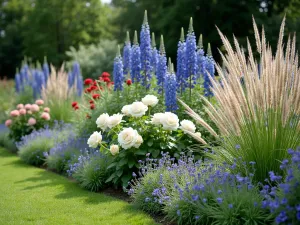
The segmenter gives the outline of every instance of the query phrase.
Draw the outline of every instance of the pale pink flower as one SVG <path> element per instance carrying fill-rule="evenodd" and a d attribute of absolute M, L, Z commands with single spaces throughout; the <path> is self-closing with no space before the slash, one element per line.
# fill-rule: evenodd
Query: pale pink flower
<path fill-rule="evenodd" d="M 9 119 L 5 121 L 5 125 L 6 127 L 10 127 L 11 123 L 12 125 L 12 121 L 13 120 Z"/>
<path fill-rule="evenodd" d="M 50 112 L 50 108 L 49 107 L 45 107 L 44 109 L 44 113 L 45 112 L 49 113 Z"/>
<path fill-rule="evenodd" d="M 37 99 L 35 103 L 38 105 L 43 105 L 44 103 L 44 101 L 42 99 L 38 99 L 38 101 Z"/>
<path fill-rule="evenodd" d="M 34 112 L 38 112 L 40 109 L 38 105 L 36 104 L 32 104 L 31 107 L 31 111 Z"/>
<path fill-rule="evenodd" d="M 31 104 L 26 104 L 25 107 L 26 110 L 30 110 L 31 108 Z"/>
<path fill-rule="evenodd" d="M 28 124 L 30 126 L 32 126 L 36 124 L 36 119 L 35 119 L 31 117 L 30 119 L 29 117 Z"/>
<path fill-rule="evenodd" d="M 46 120 L 50 120 L 50 116 L 49 113 L 45 112 L 43 112 L 41 116 L 41 118 Z"/>
<path fill-rule="evenodd" d="M 27 114 L 32 114 L 32 112 L 33 111 L 29 110 L 28 109 Z"/>
<path fill-rule="evenodd" d="M 25 115 L 26 113 L 26 109 L 23 108 L 19 110 L 20 115 Z"/>
<path fill-rule="evenodd" d="M 10 116 L 14 117 L 18 117 L 20 114 L 18 110 L 14 110 L 10 112 Z"/>
<path fill-rule="evenodd" d="M 24 105 L 22 104 L 18 104 L 17 107 L 17 109 L 23 109 L 24 107 Z"/>

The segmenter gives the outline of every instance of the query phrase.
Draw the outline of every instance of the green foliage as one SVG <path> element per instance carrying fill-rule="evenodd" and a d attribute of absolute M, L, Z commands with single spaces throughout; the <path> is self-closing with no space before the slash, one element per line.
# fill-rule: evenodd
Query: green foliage
<path fill-rule="evenodd" d="M 1 182 L 0 189 L 0 206 L 1 210 L 0 217 L 0 224 L 41 224 L 45 225 L 62 224 L 66 225 L 75 224 L 104 224 L 117 225 L 121 224 L 136 225 L 159 225 L 147 215 L 135 209 L 125 201 L 114 198 L 101 193 L 92 193 L 82 189 L 76 183 L 54 173 L 29 166 L 21 162 L 18 157 L 9 153 L 4 149 L 0 149 L 0 180 L 6 182 Z"/>
<path fill-rule="evenodd" d="M 91 154 L 90 153 L 90 157 L 82 157 L 82 155 L 79 159 L 79 162 L 75 163 L 74 166 L 76 167 L 72 174 L 72 177 L 77 180 L 81 187 L 83 187 L 83 188 L 91 191 L 96 192 L 102 189 L 108 185 L 105 183 L 106 179 L 110 176 L 111 170 L 107 168 L 110 164 L 112 160 L 108 157 L 98 152 L 96 152 Z"/>
<path fill-rule="evenodd" d="M 23 92 L 19 94 L 16 94 L 15 101 L 16 103 L 21 104 L 26 104 L 30 102 L 34 102 L 35 98 L 34 100 L 33 93 L 33 89 L 29 86 L 25 86 Z"/>
<path fill-rule="evenodd" d="M 71 66 L 75 61 L 79 63 L 81 67 L 81 71 L 84 78 L 97 78 L 105 71 L 112 72 L 113 64 L 114 59 L 116 50 L 117 42 L 114 40 L 107 40 L 105 39 L 96 44 L 92 44 L 87 46 L 80 45 L 78 51 L 74 47 L 70 47 L 69 51 L 66 52 L 66 55 L 71 59 L 67 62 L 67 66 Z"/>
<path fill-rule="evenodd" d="M 7 81 L 5 78 L 4 80 L 0 80 L 0 103 L 1 101 L 0 108 L 0 123 L 4 123 L 4 122 L 7 118 L 11 109 L 12 109 L 15 103 L 15 93 L 14 82 L 10 81 Z"/>
<path fill-rule="evenodd" d="M 7 132 L 0 132 L 0 146 L 5 148 L 11 152 L 16 153 L 18 150 L 15 143 L 14 142 L 14 141 L 9 138 L 9 133 Z"/>
<path fill-rule="evenodd" d="M 71 123 L 73 120 L 73 111 L 71 107 L 72 100 L 68 98 L 68 99 L 62 102 L 62 101 L 57 102 L 55 99 L 48 101 L 48 105 L 51 110 L 50 112 L 52 124 L 55 121 L 63 121 L 66 123 Z"/>
<path fill-rule="evenodd" d="M 46 137 L 40 137 L 36 139 L 31 141 L 27 144 L 19 147 L 19 152 L 18 152 L 21 159 L 23 161 L 28 164 L 38 166 L 40 166 L 44 164 L 45 160 L 44 152 L 48 152 L 50 149 L 54 147 L 55 143 L 54 139 L 49 139 L 49 138 L 45 136 Z"/>

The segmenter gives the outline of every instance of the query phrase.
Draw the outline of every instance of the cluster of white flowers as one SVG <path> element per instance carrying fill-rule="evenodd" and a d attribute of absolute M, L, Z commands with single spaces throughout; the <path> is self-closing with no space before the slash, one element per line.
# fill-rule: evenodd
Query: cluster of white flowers
<path fill-rule="evenodd" d="M 126 105 L 121 109 L 122 114 L 118 113 L 110 116 L 106 113 L 101 114 L 96 121 L 97 127 L 104 131 L 111 129 L 118 125 L 122 122 L 123 116 L 131 116 L 137 118 L 141 117 L 147 113 L 149 107 L 154 107 L 158 102 L 158 98 L 153 95 L 147 95 L 139 102 L 138 100 L 130 105 Z M 179 128 L 185 133 L 193 133 L 201 138 L 201 135 L 198 131 L 196 134 L 196 126 L 192 121 L 188 120 L 182 120 L 179 126 L 179 120 L 177 115 L 173 113 L 169 112 L 164 113 L 157 113 L 152 116 L 151 121 L 152 125 L 162 125 L 163 129 L 166 130 L 174 131 Z M 143 139 L 141 135 L 139 135 L 138 131 L 130 127 L 128 128 L 124 128 L 118 135 L 118 143 L 123 149 L 138 148 L 143 143 Z M 102 138 L 101 132 L 94 132 L 88 140 L 88 146 L 95 148 L 101 144 Z M 111 145 L 109 150 L 112 155 L 117 155 L 120 149 L 118 145 Z"/>

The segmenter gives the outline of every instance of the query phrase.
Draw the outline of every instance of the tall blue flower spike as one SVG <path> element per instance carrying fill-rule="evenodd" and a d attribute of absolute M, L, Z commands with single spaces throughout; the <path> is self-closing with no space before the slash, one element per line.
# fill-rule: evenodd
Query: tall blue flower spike
<path fill-rule="evenodd" d="M 142 81 L 141 80 L 141 54 L 140 47 L 138 41 L 137 35 L 137 31 L 135 31 L 134 35 L 134 39 L 132 48 L 131 61 L 131 79 L 133 83 Z"/>
<path fill-rule="evenodd" d="M 178 109 L 177 100 L 177 87 L 176 76 L 174 70 L 174 66 L 171 62 L 171 60 L 169 57 L 168 67 L 168 71 L 166 75 L 165 84 L 165 99 L 166 111 L 171 112 L 173 112 L 177 110 Z"/>
<path fill-rule="evenodd" d="M 157 49 L 156 46 L 155 35 L 153 31 L 152 33 L 152 41 L 151 39 L 152 45 L 152 52 L 151 63 L 152 73 L 155 74 L 157 69 L 158 59 L 158 54 L 159 54 Z"/>
<path fill-rule="evenodd" d="M 211 76 L 211 78 L 214 78 L 215 71 L 214 60 L 212 56 L 212 54 L 210 44 L 208 44 L 208 47 L 205 68 L 206 68 L 204 74 L 204 95 L 207 97 L 212 97 L 213 95 L 213 93 L 211 89 L 212 85 L 211 81 L 209 76 Z"/>
<path fill-rule="evenodd" d="M 123 67 L 122 58 L 120 52 L 120 46 L 118 46 L 117 54 L 114 60 L 113 76 L 114 80 L 114 91 L 119 91 L 123 90 L 124 76 L 123 71 Z"/>
<path fill-rule="evenodd" d="M 158 59 L 157 69 L 156 74 L 157 77 L 158 93 L 160 93 L 162 92 L 164 88 L 164 84 L 167 71 L 167 61 L 166 54 L 165 50 L 164 43 L 163 35 L 161 35 L 160 44 L 160 49 Z"/>
<path fill-rule="evenodd" d="M 185 29 L 181 28 L 181 35 L 180 39 L 178 43 L 177 56 L 177 84 L 178 90 L 181 94 L 184 91 L 187 85 L 186 78 L 187 77 L 186 72 L 186 45 L 184 37 L 184 30 Z"/>
<path fill-rule="evenodd" d="M 123 70 L 124 76 L 130 76 L 131 68 L 132 53 L 132 49 L 130 39 L 129 32 L 127 31 L 126 35 L 126 39 L 125 44 L 123 50 Z"/>
<path fill-rule="evenodd" d="M 142 85 L 146 87 L 146 89 L 149 89 L 150 87 L 150 83 L 152 75 L 151 74 L 151 60 L 152 50 L 151 46 L 150 29 L 148 22 L 147 13 L 147 11 L 145 11 L 144 18 L 140 34 L 140 39 L 141 59 L 141 68 L 144 76 L 142 81 Z"/>
<path fill-rule="evenodd" d="M 203 78 L 205 70 L 206 66 L 206 60 L 205 53 L 203 48 L 203 44 L 202 35 L 200 35 L 198 43 L 197 58 L 197 79 L 198 79 L 202 76 Z"/>

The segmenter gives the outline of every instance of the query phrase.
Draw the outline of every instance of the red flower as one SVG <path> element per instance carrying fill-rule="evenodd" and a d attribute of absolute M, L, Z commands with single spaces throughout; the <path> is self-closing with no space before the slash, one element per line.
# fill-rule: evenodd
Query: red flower
<path fill-rule="evenodd" d="M 104 77 L 109 77 L 111 75 L 107 72 L 103 72 L 101 76 Z"/>
<path fill-rule="evenodd" d="M 92 86 L 89 88 L 92 92 L 92 90 L 97 90 L 98 88 L 98 87 L 93 85 L 94 86 Z"/>
<path fill-rule="evenodd" d="M 128 79 L 126 82 L 126 83 L 129 87 L 132 83 L 131 79 Z"/>
<path fill-rule="evenodd" d="M 107 83 L 111 81 L 109 77 L 105 77 L 104 76 L 103 81 Z"/>
<path fill-rule="evenodd" d="M 100 94 L 93 94 L 92 97 L 94 99 L 99 99 L 100 98 Z"/>
<path fill-rule="evenodd" d="M 92 103 L 90 106 L 90 110 L 91 108 L 93 110 L 95 107 L 94 103 L 93 105 Z"/>
<path fill-rule="evenodd" d="M 84 84 L 87 85 L 89 85 L 93 83 L 93 80 L 90 78 L 88 78 L 84 80 Z"/>
<path fill-rule="evenodd" d="M 94 86 L 97 86 L 97 82 L 96 79 L 93 83 Z"/>
<path fill-rule="evenodd" d="M 91 87 L 90 87 L 86 89 L 86 92 L 91 93 L 89 92 L 93 92 L 92 91 Z"/>
<path fill-rule="evenodd" d="M 73 108 L 79 104 L 76 102 L 72 102 L 72 106 Z"/>
<path fill-rule="evenodd" d="M 79 106 L 77 105 L 73 108 L 76 110 L 80 109 L 79 108 Z"/>
<path fill-rule="evenodd" d="M 89 100 L 89 103 L 92 104 L 95 102 L 93 100 Z"/>

